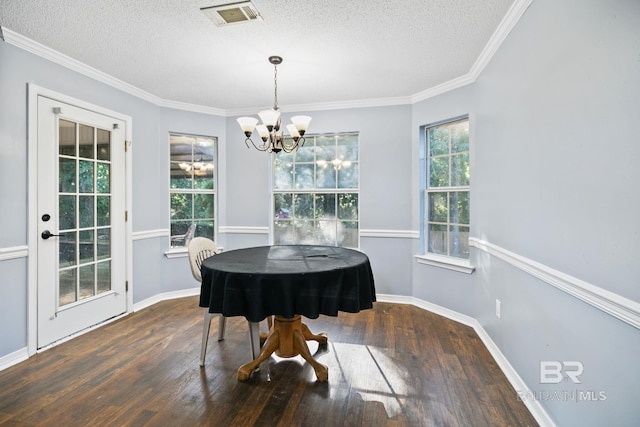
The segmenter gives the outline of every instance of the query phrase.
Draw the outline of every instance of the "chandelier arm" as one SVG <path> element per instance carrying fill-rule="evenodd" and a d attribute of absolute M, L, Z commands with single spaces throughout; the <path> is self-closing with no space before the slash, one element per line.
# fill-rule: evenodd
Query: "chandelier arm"
<path fill-rule="evenodd" d="M 248 142 L 252 142 L 251 143 L 254 147 L 256 149 L 260 151 L 267 151 L 269 147 L 269 145 L 265 144 L 258 146 L 253 142 L 251 138 L 246 138 L 245 141 L 246 146 L 247 144 L 247 148 L 251 148 L 250 147 L 248 144 Z"/>

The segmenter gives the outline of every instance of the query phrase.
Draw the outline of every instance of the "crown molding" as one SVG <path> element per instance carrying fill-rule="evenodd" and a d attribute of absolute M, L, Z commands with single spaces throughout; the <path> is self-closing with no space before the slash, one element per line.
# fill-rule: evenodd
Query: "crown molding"
<path fill-rule="evenodd" d="M 507 36 L 530 5 L 533 0 L 516 0 L 511 7 L 488 42 L 468 73 L 457 78 L 409 96 L 342 101 L 321 103 L 289 105 L 280 107 L 281 112 L 317 111 L 362 108 L 384 107 L 414 104 L 475 82 Z M 257 108 L 223 109 L 163 99 L 87 65 L 6 28 L 0 26 L 0 36 L 4 41 L 29 52 L 100 82 L 161 107 L 226 117 L 254 114 Z"/>

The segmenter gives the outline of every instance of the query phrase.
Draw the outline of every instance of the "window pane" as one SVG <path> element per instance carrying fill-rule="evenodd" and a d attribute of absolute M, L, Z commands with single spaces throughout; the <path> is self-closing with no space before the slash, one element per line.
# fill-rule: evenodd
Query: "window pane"
<path fill-rule="evenodd" d="M 79 174 L 78 178 L 79 186 L 78 184 L 79 192 L 84 193 L 92 193 L 94 190 L 94 163 L 91 161 L 79 161 Z"/>
<path fill-rule="evenodd" d="M 79 270 L 79 299 L 87 298 L 95 295 L 94 284 L 95 274 L 94 265 L 87 265 L 85 266 L 81 266 Z"/>
<path fill-rule="evenodd" d="M 461 226 L 454 226 L 450 226 L 450 234 L 449 232 L 450 239 L 449 243 L 450 251 L 450 255 L 456 257 L 464 258 L 469 259 L 469 227 Z"/>
<path fill-rule="evenodd" d="M 302 162 L 314 162 L 314 150 L 313 137 L 311 137 L 306 141 L 304 146 L 300 148 L 296 151 L 295 161 L 299 163 Z M 288 146 L 293 144 L 293 140 L 288 140 L 287 142 Z"/>
<path fill-rule="evenodd" d="M 110 197 L 106 196 L 99 196 L 96 198 L 97 208 L 97 226 L 106 226 L 110 225 Z"/>
<path fill-rule="evenodd" d="M 449 156 L 439 157 L 431 158 L 429 162 L 429 178 L 428 187 L 442 187 L 449 186 Z"/>
<path fill-rule="evenodd" d="M 182 162 L 178 163 L 172 162 L 170 165 L 170 187 L 173 189 L 191 189 L 193 185 L 192 172 L 192 167 L 190 162 Z"/>
<path fill-rule="evenodd" d="M 94 196 L 79 196 L 79 227 L 81 228 L 94 227 Z"/>
<path fill-rule="evenodd" d="M 290 218 L 293 210 L 292 199 L 293 201 L 293 195 L 289 193 L 274 194 L 274 199 L 275 217 L 279 219 L 286 219 Z"/>
<path fill-rule="evenodd" d="M 62 235 L 59 238 L 59 266 L 64 267 L 76 265 L 76 232 L 69 232 L 65 233 L 58 233 Z"/>
<path fill-rule="evenodd" d="M 451 158 L 451 181 L 452 179 L 451 186 L 468 186 L 470 181 L 469 162 L 469 156 L 468 152 L 463 154 L 453 155 Z"/>
<path fill-rule="evenodd" d="M 213 218 L 214 204 L 214 194 L 194 194 L 194 206 L 193 204 L 194 213 L 193 218 L 198 219 L 206 219 Z"/>
<path fill-rule="evenodd" d="M 76 124 L 77 123 L 61 119 L 59 121 L 59 154 L 71 156 L 75 156 L 76 152 Z"/>
<path fill-rule="evenodd" d="M 59 230 L 74 229 L 76 226 L 76 211 L 75 207 L 76 201 L 76 197 L 68 195 L 60 195 L 59 198 L 59 213 L 63 213 L 63 215 L 60 215 L 58 224 Z"/>
<path fill-rule="evenodd" d="M 313 244 L 315 239 L 315 222 L 311 220 L 294 220 L 295 234 L 296 243 L 301 244 Z"/>
<path fill-rule="evenodd" d="M 358 188 L 358 178 L 359 170 L 358 163 L 345 163 L 338 171 L 338 188 Z"/>
<path fill-rule="evenodd" d="M 321 219 L 336 219 L 336 194 L 315 194 L 315 213 L 314 218 Z"/>
<path fill-rule="evenodd" d="M 97 286 L 98 294 L 111 290 L 111 265 L 110 261 L 101 262 L 96 264 L 97 270 Z"/>
<path fill-rule="evenodd" d="M 72 193 L 76 191 L 76 161 L 72 159 L 60 158 L 59 161 L 59 192 L 68 193 Z"/>
<path fill-rule="evenodd" d="M 447 192 L 440 192 L 436 193 L 428 193 L 428 201 L 429 211 L 428 220 L 432 222 L 447 222 L 448 213 L 447 196 Z"/>
<path fill-rule="evenodd" d="M 209 239 L 214 240 L 214 223 L 213 219 L 208 221 L 196 221 L 195 237 L 204 237 Z"/>
<path fill-rule="evenodd" d="M 94 159 L 94 132 L 95 128 L 80 124 L 79 127 L 79 157 L 90 159 Z"/>
<path fill-rule="evenodd" d="M 320 161 L 329 162 L 335 158 L 336 158 L 336 146 L 334 137 L 324 136 L 320 136 L 316 138 L 316 161 Z"/>
<path fill-rule="evenodd" d="M 452 125 L 451 130 L 451 149 L 452 153 L 463 152 L 469 152 L 469 124 L 468 120 L 465 120 Z"/>
<path fill-rule="evenodd" d="M 295 189 L 314 189 L 314 164 L 295 164 Z"/>
<path fill-rule="evenodd" d="M 318 230 L 317 235 L 316 244 L 325 245 L 330 245 L 335 246 L 337 243 L 337 228 L 338 222 L 334 220 L 329 221 L 317 221 L 317 228 Z"/>
<path fill-rule="evenodd" d="M 346 247 L 357 248 L 358 246 L 358 223 L 354 221 L 341 221 L 339 224 L 340 231 L 339 236 L 341 236 L 337 245 Z"/>
<path fill-rule="evenodd" d="M 439 254 L 447 254 L 447 225 L 432 224 L 428 224 L 428 242 L 429 252 Z"/>
<path fill-rule="evenodd" d="M 317 188 L 321 188 L 336 189 L 336 170 L 330 165 L 332 164 L 325 161 L 321 161 L 321 163 L 316 165 L 316 182 Z"/>
<path fill-rule="evenodd" d="M 109 161 L 110 159 L 110 140 L 111 132 L 107 130 L 97 129 L 97 156 L 98 160 Z"/>
<path fill-rule="evenodd" d="M 110 165 L 106 163 L 97 163 L 96 168 L 97 166 L 97 181 L 96 185 L 98 193 L 110 193 Z"/>
<path fill-rule="evenodd" d="M 97 245 L 97 259 L 100 260 L 110 258 L 111 251 L 110 242 L 111 244 L 110 233 L 110 229 L 108 228 L 106 229 L 98 229 L 97 232 L 98 236 Z"/>
<path fill-rule="evenodd" d="M 338 194 L 338 218 L 344 220 L 358 220 L 358 193 L 347 193 L 345 194 Z"/>
<path fill-rule="evenodd" d="M 91 262 L 95 260 L 94 251 L 94 231 L 92 230 L 79 231 L 79 254 L 80 258 L 79 261 L 81 264 Z"/>
<path fill-rule="evenodd" d="M 314 199 L 313 194 L 296 194 L 294 197 L 294 214 L 295 218 L 303 218 L 310 219 L 314 217 Z"/>
<path fill-rule="evenodd" d="M 184 193 L 170 193 L 171 203 L 171 213 L 170 218 L 171 220 L 186 219 L 192 219 L 192 213 L 193 195 Z"/>
<path fill-rule="evenodd" d="M 455 224 L 469 224 L 469 192 L 450 192 L 450 217 L 449 222 Z"/>
<path fill-rule="evenodd" d="M 429 156 L 434 156 L 441 155 L 449 153 L 449 133 L 448 128 L 443 126 L 444 127 L 437 127 L 429 129 L 428 134 Z"/>
<path fill-rule="evenodd" d="M 293 222 L 291 221 L 284 221 L 276 220 L 274 224 L 274 244 L 295 244 L 295 236 Z"/>
<path fill-rule="evenodd" d="M 274 169 L 274 188 L 279 189 L 293 189 L 293 163 L 288 163 L 276 162 Z"/>
<path fill-rule="evenodd" d="M 358 136 L 350 134 L 348 135 L 342 135 L 338 136 L 337 158 L 347 161 L 358 161 Z"/>
<path fill-rule="evenodd" d="M 77 300 L 76 291 L 76 268 L 72 268 L 74 269 L 63 270 L 59 272 L 59 306 L 63 306 L 74 302 Z"/>

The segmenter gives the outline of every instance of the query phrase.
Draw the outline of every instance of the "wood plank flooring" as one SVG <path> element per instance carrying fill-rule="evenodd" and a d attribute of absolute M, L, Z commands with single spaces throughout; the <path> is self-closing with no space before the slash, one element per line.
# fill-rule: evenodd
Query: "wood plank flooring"
<path fill-rule="evenodd" d="M 198 365 L 203 312 L 197 306 L 197 297 L 188 297 L 159 303 L 36 355 L 24 362 L 0 372 L 0 425 L 5 426 L 413 426 L 531 426 L 537 425 L 473 329 L 412 306 L 376 302 L 373 309 L 356 314 L 340 313 L 338 318 L 322 316 L 318 319 L 304 320 L 314 333 L 326 331 L 330 339 L 325 349 L 310 341 L 310 348 L 320 362 L 329 366 L 329 383 L 317 383 L 313 369 L 299 357 L 284 360 L 273 356 L 246 382 L 236 381 L 236 368 L 250 360 L 248 326 L 244 318 L 228 318 L 225 341 L 217 341 L 217 320 L 213 320 L 205 368 Z"/>

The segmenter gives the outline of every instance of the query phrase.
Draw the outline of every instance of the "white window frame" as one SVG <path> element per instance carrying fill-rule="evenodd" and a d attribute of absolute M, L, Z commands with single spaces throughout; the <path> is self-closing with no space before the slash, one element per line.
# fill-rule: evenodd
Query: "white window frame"
<path fill-rule="evenodd" d="M 471 163 L 471 147 L 472 143 L 471 132 L 471 121 L 469 116 L 465 115 L 429 124 L 421 127 L 420 131 L 421 145 L 421 185 L 422 189 L 421 194 L 421 243 L 422 253 L 415 256 L 418 263 L 470 274 L 475 270 L 469 259 L 452 256 L 428 251 L 429 239 L 428 223 L 429 207 L 428 208 L 429 193 L 436 192 L 447 192 L 466 191 L 471 196 L 471 175 L 469 185 L 461 186 L 447 186 L 430 188 L 428 184 L 429 178 L 429 148 L 427 135 L 428 131 L 432 128 L 464 121 L 469 122 L 469 160 Z M 444 224 L 448 229 L 451 224 L 448 219 Z M 471 230 L 471 220 L 468 226 Z M 452 155 L 450 150 L 448 156 Z M 471 204 L 469 200 L 469 209 Z"/>
<path fill-rule="evenodd" d="M 217 193 L 218 179 L 217 175 L 218 167 L 218 137 L 207 135 L 199 135 L 180 132 L 169 132 L 168 139 L 168 158 L 169 176 L 171 173 L 171 138 L 176 137 L 201 138 L 213 141 L 213 189 L 175 189 L 171 188 L 171 180 L 170 175 L 168 180 L 169 216 L 168 249 L 165 253 L 166 258 L 182 257 L 187 256 L 187 246 L 172 247 L 171 243 L 171 193 L 200 194 L 210 194 L 214 196 L 213 211 L 213 234 L 212 238 L 214 242 L 217 235 L 217 228 L 218 200 Z M 193 218 L 193 211 L 191 221 L 194 222 L 199 219 Z M 199 159 L 192 158 L 193 163 Z M 195 236 L 199 235 L 196 228 Z"/>
<path fill-rule="evenodd" d="M 337 206 L 338 201 L 337 197 L 341 194 L 356 194 L 358 198 L 357 215 L 357 219 L 353 221 L 357 226 L 357 246 L 350 248 L 359 249 L 360 243 L 360 169 L 358 170 L 358 180 L 356 188 L 318 188 L 316 185 L 316 175 L 314 172 L 314 188 L 310 189 L 298 189 L 294 188 L 284 189 L 275 189 L 275 163 L 276 157 L 282 154 L 274 154 L 271 164 L 271 188 L 270 219 L 270 243 L 275 244 L 276 211 L 275 213 L 275 194 L 336 194 L 336 204 Z M 305 145 L 307 145 L 316 138 L 325 137 L 338 137 L 342 136 L 353 135 L 357 137 L 358 141 L 357 155 L 358 159 L 354 163 L 360 168 L 360 137 L 358 132 L 343 132 L 341 133 L 313 134 L 305 135 L 306 140 Z M 336 206 L 336 215 L 339 208 Z M 327 167 L 333 167 L 330 163 Z M 334 221 L 339 222 L 338 217 Z M 293 142 L 289 141 L 290 145 Z M 292 243 L 297 245 L 297 242 Z"/>

